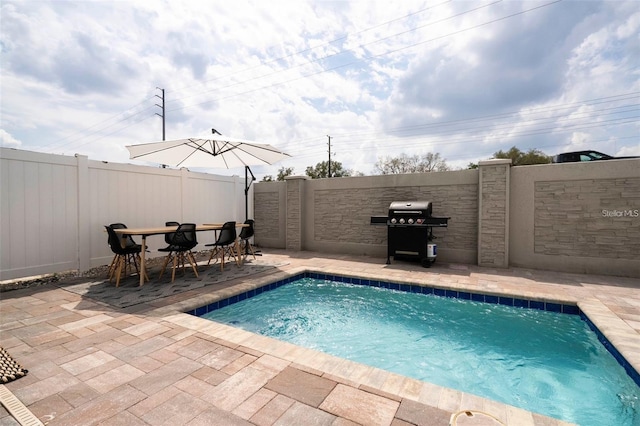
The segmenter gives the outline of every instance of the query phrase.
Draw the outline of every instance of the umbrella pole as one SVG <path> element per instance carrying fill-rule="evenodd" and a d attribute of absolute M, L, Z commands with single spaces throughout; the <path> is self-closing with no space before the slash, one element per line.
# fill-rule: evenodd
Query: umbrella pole
<path fill-rule="evenodd" d="M 247 185 L 248 177 L 248 172 L 247 174 L 249 167 L 247 166 L 245 166 L 245 220 L 248 220 L 248 192 L 249 186 Z"/>
<path fill-rule="evenodd" d="M 245 220 L 248 220 L 248 193 L 251 185 L 255 178 L 249 166 L 245 166 Z M 248 175 L 251 174 L 251 181 L 248 180 Z"/>
<path fill-rule="evenodd" d="M 252 172 L 249 166 L 245 166 L 245 220 L 248 220 L 248 193 L 251 185 L 254 180 L 255 182 L 255 177 Z M 245 247 L 245 256 L 248 256 L 249 252 L 249 248 L 248 243 Z M 260 256 L 262 255 L 259 250 L 258 250 L 253 253 L 255 257 L 256 256 Z M 251 180 L 250 182 L 247 175 L 251 174 Z"/>

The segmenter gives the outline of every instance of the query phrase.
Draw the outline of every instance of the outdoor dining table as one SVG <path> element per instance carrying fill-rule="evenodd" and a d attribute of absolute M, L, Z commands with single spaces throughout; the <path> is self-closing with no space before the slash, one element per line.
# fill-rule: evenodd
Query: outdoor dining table
<path fill-rule="evenodd" d="M 176 226 L 166 226 L 162 227 L 136 228 L 130 228 L 114 229 L 115 232 L 123 236 L 142 236 L 140 259 L 141 257 L 140 266 L 140 281 L 139 285 L 143 287 L 146 274 L 142 272 L 146 271 L 146 237 L 153 235 L 162 235 L 168 233 L 175 232 L 178 227 Z M 222 229 L 223 224 L 212 224 L 196 225 L 196 231 L 218 231 Z M 238 224 L 237 227 L 247 226 L 248 225 Z"/>

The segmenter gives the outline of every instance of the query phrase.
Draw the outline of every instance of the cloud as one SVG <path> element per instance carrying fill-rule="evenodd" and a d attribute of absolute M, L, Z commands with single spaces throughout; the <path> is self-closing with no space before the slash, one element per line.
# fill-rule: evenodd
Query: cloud
<path fill-rule="evenodd" d="M 127 87 L 126 81 L 122 76 L 132 79 L 136 78 L 137 70 L 133 67 L 127 57 L 120 56 L 119 54 L 90 36 L 82 33 L 71 34 L 71 39 L 68 44 L 62 45 L 58 48 L 55 61 L 50 69 L 51 77 L 59 82 L 64 89 L 71 93 L 83 94 L 92 93 L 110 93 L 116 95 L 120 93 Z"/>
<path fill-rule="evenodd" d="M 629 156 L 640 156 L 640 144 L 639 144 L 635 146 L 626 146 L 621 148 L 614 154 L 616 157 Z"/>
<path fill-rule="evenodd" d="M 4 129 L 0 129 L 0 146 L 7 148 L 20 148 L 22 145 L 21 141 L 20 141 L 16 139 L 6 131 Z"/>
<path fill-rule="evenodd" d="M 332 151 L 345 168 L 369 173 L 378 157 L 438 151 L 450 163 L 463 166 L 515 145 L 520 149 L 539 148 L 551 155 L 577 143 L 611 154 L 638 145 L 637 93 L 640 89 L 636 60 L 639 54 L 640 12 L 633 1 L 508 2 L 444 2 L 425 4 L 421 0 L 397 2 L 331 2 L 312 0 L 264 2 L 253 0 L 235 0 L 230 4 L 173 0 L 112 2 L 58 1 L 2 1 L 0 33 L 3 129 L 25 148 L 57 153 L 80 153 L 96 159 L 128 163 L 125 145 L 161 139 L 161 88 L 165 89 L 166 139 L 201 135 L 213 127 L 228 135 L 270 143 L 295 156 L 289 162 L 263 169 L 265 174 L 276 174 L 279 166 L 295 167 L 297 173 L 328 158 L 327 135 L 332 135 Z"/>
<path fill-rule="evenodd" d="M 561 95 L 567 67 L 566 57 L 571 51 L 578 37 L 572 32 L 576 25 L 592 13 L 593 7 L 586 3 L 584 8 L 572 6 L 571 13 L 560 8 L 550 8 L 511 18 L 492 26 L 476 28 L 464 35 L 465 43 L 459 45 L 454 28 L 449 40 L 443 45 L 426 49 L 411 62 L 407 71 L 398 81 L 387 107 L 387 124 L 390 128 L 418 124 L 512 111 L 522 107 L 548 101 Z M 527 3 L 511 3 L 508 8 L 501 9 L 479 22 L 488 22 L 517 12 L 514 7 L 526 8 Z"/>

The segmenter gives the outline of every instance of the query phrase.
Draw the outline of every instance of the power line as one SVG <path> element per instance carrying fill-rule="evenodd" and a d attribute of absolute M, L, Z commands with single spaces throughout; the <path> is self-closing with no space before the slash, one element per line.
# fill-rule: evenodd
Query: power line
<path fill-rule="evenodd" d="M 239 70 L 222 76 L 206 80 L 200 83 L 180 88 L 174 88 L 175 92 L 193 87 L 200 86 L 208 82 L 217 81 L 230 76 L 236 77 L 239 74 L 259 68 L 270 64 L 279 62 L 302 54 L 313 50 L 331 45 L 341 40 L 345 40 L 350 36 L 361 34 L 390 24 L 420 14 L 424 12 L 441 6 L 451 2 L 453 0 L 447 0 L 439 4 L 421 9 L 417 11 L 364 29 L 354 33 L 346 34 L 327 42 L 311 47 L 297 51 L 293 53 L 263 62 L 258 65 Z M 235 83 L 229 86 L 221 87 L 226 88 L 264 77 L 293 69 L 298 67 L 325 59 L 335 55 L 331 55 L 312 61 L 303 64 L 288 68 L 261 76 L 252 78 L 239 83 Z M 208 91 L 175 99 L 169 102 L 176 102 L 190 97 L 199 96 L 205 93 L 221 89 L 217 88 Z M 340 54 L 350 50 L 337 53 Z"/>
<path fill-rule="evenodd" d="M 460 155 L 448 156 L 443 160 L 450 161 L 456 161 L 468 159 L 473 159 L 477 160 L 485 158 L 492 158 L 494 153 L 501 149 L 501 148 L 496 147 L 477 153 L 478 152 L 471 153 L 467 152 Z M 558 143 L 549 145 L 537 146 L 536 149 L 553 148 L 557 148 L 571 145 L 566 143 Z M 591 142 L 594 144 L 612 142 L 608 139 L 597 140 Z M 627 136 L 625 137 L 619 137 L 615 140 L 637 139 L 637 136 Z M 309 154 L 303 155 L 296 156 L 297 160 L 314 156 L 314 154 Z M 507 149 L 510 144 L 501 147 Z"/>
<path fill-rule="evenodd" d="M 152 107 L 150 106 L 142 110 L 127 116 L 121 118 L 111 124 L 105 125 L 92 131 L 87 133 L 87 130 L 91 129 L 116 119 L 121 116 L 145 103 L 149 102 L 153 98 L 148 98 L 116 115 L 103 120 L 88 127 L 76 131 L 62 138 L 48 144 L 41 146 L 41 148 L 48 148 L 52 150 L 59 150 L 64 147 L 68 146 L 81 139 L 86 140 L 86 137 L 97 134 L 109 128 L 125 121 L 130 120 L 138 115 L 150 110 Z M 78 135 L 78 136 L 61 144 L 57 143 L 68 139 L 73 135 Z M 82 146 L 87 143 L 83 143 L 77 146 Z"/>
<path fill-rule="evenodd" d="M 562 0 L 557 0 L 522 11 L 508 15 L 463 29 L 458 31 L 453 32 L 434 38 L 410 45 L 401 48 L 388 51 L 380 54 L 367 56 L 360 60 L 352 62 L 331 68 L 324 69 L 320 71 L 309 74 L 296 78 L 249 90 L 243 92 L 221 97 L 197 104 L 184 106 L 179 108 L 172 109 L 171 111 L 188 108 L 222 99 L 226 99 L 237 96 L 282 85 L 288 83 L 313 76 L 319 74 L 352 65 L 356 63 L 362 62 L 393 53 L 420 45 L 428 42 L 447 37 L 471 30 L 519 15 L 538 9 L 552 5 L 561 1 Z M 422 124 L 414 126 L 409 126 L 405 127 L 404 131 L 409 132 L 411 127 L 413 127 L 414 131 L 424 130 L 440 126 L 440 127 L 445 126 L 445 123 L 430 123 L 428 124 Z M 498 115 L 482 117 L 477 117 L 473 119 L 451 121 L 451 123 L 457 122 L 471 124 L 475 120 L 480 121 L 481 124 L 491 117 L 494 119 L 498 119 L 503 114 L 498 114 Z M 223 89 L 236 85 L 247 83 L 251 81 L 271 75 L 281 73 L 302 66 L 298 64 L 298 66 L 251 79 L 235 83 L 229 86 L 223 87 Z M 267 62 L 267 64 L 272 62 L 290 57 L 299 53 L 303 53 L 318 47 L 314 47 Z M 138 114 L 146 112 L 149 108 L 142 111 L 106 127 L 107 128 L 112 127 L 121 122 L 129 119 Z M 394 36 L 390 36 L 368 43 L 358 46 L 361 47 L 387 39 Z M 314 61 L 310 61 L 302 65 L 304 65 L 326 59 L 334 55 L 330 55 Z M 485 127 L 490 127 L 488 124 L 480 127 L 471 127 L 467 130 L 476 130 Z M 557 108 L 568 108 L 571 104 L 567 104 Z M 115 133 L 131 126 L 126 126 L 112 133 Z M 353 50 L 343 50 L 340 54 L 348 52 Z M 442 130 L 435 133 L 448 134 Z M 506 114 L 517 114 L 522 113 L 519 111 L 511 113 Z M 411 31 L 415 31 L 417 28 L 403 32 L 404 33 Z M 485 7 L 495 4 L 491 3 L 481 7 Z M 344 38 L 343 37 L 328 43 L 331 43 Z M 186 99 L 184 98 L 180 98 L 173 101 L 174 102 L 181 99 Z M 142 120 L 138 121 L 139 122 L 146 120 L 148 116 Z M 399 132 L 403 130 L 397 129 L 395 131 Z M 546 120 L 550 120 L 554 118 L 546 118 Z M 545 122 L 539 122 L 539 124 L 543 124 Z M 541 108 L 540 113 L 544 112 Z M 347 134 L 343 134 L 340 136 L 349 135 Z M 384 138 L 382 139 L 375 139 L 378 140 L 385 140 Z M 325 43 L 324 45 L 319 45 L 322 46 L 329 44 Z M 404 19 L 404 17 L 396 19 Z M 87 142 L 81 145 L 83 145 L 90 142 Z M 385 25 L 387 23 L 379 25 Z M 508 124 L 504 124 L 503 127 Z M 95 132 L 89 134 L 95 134 Z M 470 11 L 464 12 L 469 13 Z M 473 9 L 474 10 L 480 7 Z"/>
<path fill-rule="evenodd" d="M 377 58 L 425 44 L 431 42 L 476 29 L 520 15 L 559 3 L 564 0 L 556 0 L 548 3 L 517 12 L 498 18 L 479 24 L 416 43 L 396 49 L 392 49 L 380 54 L 366 56 L 361 59 L 337 66 L 327 68 L 298 77 L 249 90 L 189 105 L 174 108 L 170 111 L 180 110 L 206 104 L 217 101 L 251 93 L 261 90 L 268 89 L 280 86 L 284 84 L 308 78 L 317 75 L 332 71 Z M 257 77 L 252 79 L 241 82 L 237 82 L 231 85 L 224 87 L 226 88 L 238 85 L 261 78 Z M 329 55 L 320 59 L 307 62 L 313 63 L 336 55 Z M 268 75 L 278 74 L 288 70 L 274 72 Z M 464 13 L 475 11 L 480 8 L 475 8 Z M 484 7 L 495 4 L 491 3 L 481 7 Z M 342 52 L 352 51 L 349 49 Z"/>
<path fill-rule="evenodd" d="M 504 113 L 472 117 L 464 119 L 440 121 L 432 123 L 418 124 L 411 126 L 396 127 L 391 129 L 375 131 L 338 133 L 342 139 L 356 140 L 372 140 L 371 138 L 380 135 L 384 135 L 373 140 L 384 140 L 392 138 L 389 134 L 400 133 L 404 131 L 423 129 L 429 129 L 441 127 L 449 127 L 455 125 L 464 125 L 470 123 L 494 123 L 494 120 L 510 118 L 520 120 L 521 110 L 517 110 Z M 569 103 L 534 108 L 527 111 L 527 115 L 535 115 L 547 113 L 560 113 L 572 107 L 585 106 L 592 106 L 629 100 L 637 101 L 639 92 L 628 93 L 577 101 Z M 622 108 L 637 107 L 638 103 L 633 103 L 620 106 L 587 112 L 581 114 L 590 114 L 589 118 L 599 118 L 598 114 L 593 114 L 594 112 L 605 111 L 613 109 Z M 303 139 L 289 144 L 289 146 L 303 145 L 307 142 L 317 141 L 317 137 L 308 139 Z M 543 120 L 562 119 L 567 117 L 564 115 L 556 114 L 556 115 L 542 118 L 536 120 Z M 476 127 L 471 127 L 470 130 L 475 130 L 487 126 L 483 125 Z M 456 133 L 459 128 L 453 128 L 450 133 Z M 513 126 L 512 122 L 507 122 L 504 126 Z M 535 121 L 535 119 L 529 119 L 528 122 Z M 571 116 L 577 118 L 576 113 Z"/>
<path fill-rule="evenodd" d="M 445 134 L 436 139 L 431 136 L 422 136 L 414 138 L 410 140 L 396 139 L 383 147 L 388 148 L 415 148 L 421 145 L 439 145 L 474 144 L 478 142 L 487 142 L 487 136 L 483 134 L 475 135 L 471 136 L 467 135 L 462 135 L 455 138 L 447 137 L 446 141 L 442 141 L 442 137 L 447 135 Z M 620 126 L 625 124 L 638 123 L 640 118 L 640 114 L 636 116 L 602 121 L 594 123 L 582 124 L 578 124 L 562 129 L 555 127 L 551 127 L 521 131 L 510 134 L 510 138 L 542 135 L 549 134 L 563 134 L 600 127 L 604 125 L 609 125 Z M 345 147 L 341 152 L 365 151 L 378 149 L 379 145 L 363 146 L 354 147 L 351 143 L 351 147 Z M 303 157 L 307 156 L 318 155 L 313 149 L 305 149 L 305 153 L 299 153 L 296 157 Z M 378 142 L 391 139 L 387 138 L 370 139 L 362 140 L 362 142 Z"/>
<path fill-rule="evenodd" d="M 124 112 L 83 129 L 77 131 L 65 137 L 42 147 L 53 147 L 50 149 L 59 149 L 69 145 L 81 138 L 85 139 L 87 135 L 85 131 L 112 120 L 125 113 Z M 284 59 L 322 47 L 332 44 L 349 36 L 348 34 L 326 43 L 299 51 L 285 56 L 268 61 L 257 66 L 240 71 L 242 72 L 263 66 L 266 64 L 277 62 Z M 437 5 L 428 7 L 392 20 L 384 22 L 375 26 L 354 33 L 359 34 L 398 21 L 408 18 L 445 4 L 452 1 L 448 0 Z M 131 117 L 125 117 L 112 124 L 101 128 L 93 132 L 90 132 L 89 135 L 97 134 L 101 131 L 125 121 Z M 55 146 L 56 143 L 67 139 L 75 134 L 80 134 L 77 138 L 73 139 L 66 143 Z M 164 106 L 164 92 L 163 95 L 163 140 L 164 138 L 164 116 L 166 112 Z M 148 101 L 148 99 L 139 103 L 128 109 L 129 110 L 137 107 Z M 190 96 L 185 97 L 167 101 L 173 102 L 190 97 Z M 152 108 L 147 108 L 139 113 L 142 113 Z M 219 79 L 219 78 L 204 81 L 206 82 Z M 81 146 L 87 144 L 85 143 L 78 145 Z M 131 126 L 125 126 L 123 129 Z M 195 86 L 187 86 L 187 88 Z M 236 75 L 236 73 L 229 75 Z"/>
<path fill-rule="evenodd" d="M 249 90 L 242 92 L 197 103 L 174 108 L 169 111 L 180 110 L 202 105 L 217 101 L 251 93 L 257 91 L 271 88 L 295 81 L 301 80 L 313 76 L 343 68 L 372 59 L 420 45 L 428 42 L 433 41 L 476 28 L 476 26 L 463 30 L 458 31 L 398 49 L 394 49 L 381 54 L 365 56 L 361 59 L 337 66 L 331 68 L 327 68 L 298 77 Z M 406 31 L 358 46 L 352 49 L 345 49 L 340 52 L 312 60 L 296 66 L 272 72 L 261 76 L 238 82 L 204 92 L 199 93 L 197 96 L 214 91 L 240 85 L 274 75 L 280 74 L 307 65 L 325 60 L 345 53 L 352 52 L 356 49 L 386 39 L 422 28 L 473 12 L 485 7 L 493 5 L 501 1 L 500 0 L 465 11 L 413 29 L 413 30 Z M 533 10 L 562 1 L 563 0 L 557 0 L 551 3 L 507 16 L 490 22 L 495 22 Z M 478 27 L 488 24 L 484 23 L 477 26 Z"/>

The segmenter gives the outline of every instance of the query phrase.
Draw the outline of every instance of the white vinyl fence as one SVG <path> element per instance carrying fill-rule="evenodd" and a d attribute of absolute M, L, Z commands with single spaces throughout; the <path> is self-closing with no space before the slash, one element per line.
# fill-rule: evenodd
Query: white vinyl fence
<path fill-rule="evenodd" d="M 104 225 L 117 222 L 125 223 L 129 227 L 148 227 L 163 226 L 166 221 L 201 223 L 220 223 L 231 220 L 244 221 L 244 177 L 215 175 L 178 170 L 93 161 L 82 155 L 71 157 L 4 148 L 0 148 L 0 280 L 5 280 L 71 270 L 84 270 L 109 263 L 113 255 L 108 246 Z M 165 243 L 162 236 L 147 238 L 151 257 L 158 256 L 157 250 Z M 214 232 L 198 233 L 199 248 L 214 240 Z M 253 212 L 252 187 L 249 194 L 249 215 Z"/>

